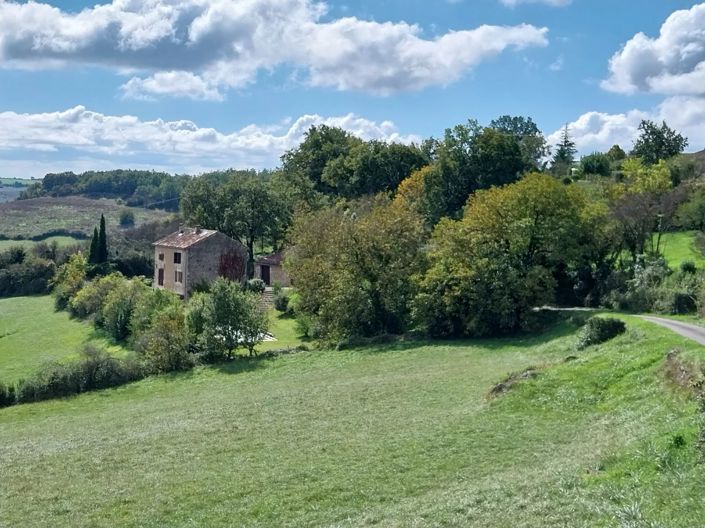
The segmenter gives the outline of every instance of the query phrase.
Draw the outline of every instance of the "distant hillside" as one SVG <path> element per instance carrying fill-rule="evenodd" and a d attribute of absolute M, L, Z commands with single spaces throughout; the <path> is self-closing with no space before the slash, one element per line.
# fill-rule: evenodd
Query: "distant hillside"
<path fill-rule="evenodd" d="M 695 153 L 684 154 L 684 157 L 695 162 L 698 171 L 701 175 L 705 175 L 705 149 Z"/>
<path fill-rule="evenodd" d="M 40 239 L 53 235 L 69 235 L 77 237 L 88 237 L 99 222 L 101 213 L 105 215 L 109 230 L 118 229 L 120 212 L 128 208 L 134 212 L 136 226 L 150 221 L 165 219 L 171 215 L 163 211 L 140 208 L 130 208 L 108 199 L 93 199 L 74 196 L 60 198 L 46 197 L 15 201 L 0 204 L 0 238 Z"/>

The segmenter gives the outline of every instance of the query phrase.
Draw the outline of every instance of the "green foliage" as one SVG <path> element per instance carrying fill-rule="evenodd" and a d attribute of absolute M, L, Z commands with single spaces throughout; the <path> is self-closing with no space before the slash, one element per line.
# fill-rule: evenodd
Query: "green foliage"
<path fill-rule="evenodd" d="M 578 349 L 584 349 L 590 346 L 605 342 L 625 332 L 626 328 L 625 322 L 619 319 L 604 317 L 594 317 L 589 319 L 581 331 L 578 340 Z"/>
<path fill-rule="evenodd" d="M 588 203 L 584 194 L 576 187 L 566 186 L 549 176 L 533 173 L 515 184 L 476 193 L 469 201 L 463 218 L 457 221 L 443 220 L 434 230 L 429 257 L 431 267 L 419 281 L 421 292 L 415 303 L 417 320 L 432 334 L 439 336 L 475 335 L 494 335 L 517 331 L 531 326 L 534 308 L 553 301 L 558 273 L 598 264 L 604 255 L 605 211 Z"/>
<path fill-rule="evenodd" d="M 289 297 L 285 293 L 281 292 L 274 295 L 274 306 L 277 311 L 285 313 L 287 312 L 289 303 Z"/>
<path fill-rule="evenodd" d="M 232 359 L 237 348 L 244 347 L 253 355 L 255 346 L 263 340 L 268 328 L 269 321 L 265 310 L 260 301 L 260 295 L 242 291 L 239 285 L 225 279 L 218 279 L 213 282 L 209 293 L 199 293 L 191 299 L 185 321 L 188 327 L 195 350 L 204 362 L 217 362 L 226 359 Z"/>
<path fill-rule="evenodd" d="M 657 163 L 662 160 L 667 160 L 683 152 L 689 141 L 674 130 L 668 127 L 664 120 L 660 126 L 653 122 L 648 120 L 643 120 L 639 126 L 640 134 L 635 143 L 630 155 L 641 158 L 646 165 L 652 165 Z"/>
<path fill-rule="evenodd" d="M 488 127 L 509 135 L 515 138 L 519 145 L 522 155 L 524 163 L 524 170 L 529 171 L 535 171 L 543 169 L 545 164 L 543 160 L 549 155 L 550 149 L 541 131 L 531 118 L 504 115 L 491 121 Z"/>
<path fill-rule="evenodd" d="M 138 342 L 138 350 L 142 352 L 149 363 L 156 372 L 167 372 L 187 370 L 193 367 L 195 362 L 193 355 L 189 353 L 190 336 L 186 327 L 184 309 L 181 304 L 174 304 L 155 312 L 152 316 L 152 320 L 150 326 L 139 333 Z"/>
<path fill-rule="evenodd" d="M 102 308 L 102 326 L 115 340 L 120 341 L 125 339 L 129 336 L 131 320 L 133 312 L 141 297 L 148 293 L 149 289 L 142 280 L 138 279 L 125 280 L 121 287 L 110 291 L 104 301 Z"/>
<path fill-rule="evenodd" d="M 98 236 L 97 246 L 96 251 L 96 262 L 94 263 L 100 264 L 108 262 L 108 250 L 106 228 L 106 223 L 105 218 L 103 214 L 101 214 L 100 225 Z"/>
<path fill-rule="evenodd" d="M 93 233 L 90 244 L 89 254 L 88 261 L 91 264 L 97 264 L 99 261 L 98 249 L 99 239 L 98 229 L 99 228 L 95 227 Z"/>
<path fill-rule="evenodd" d="M 100 326 L 104 323 L 103 308 L 110 293 L 123 287 L 126 283 L 126 279 L 119 273 L 112 273 L 112 274 L 87 282 L 69 301 L 67 306 L 70 313 L 80 318 L 86 318 L 90 316 L 94 316 L 94 321 L 96 325 Z"/>
<path fill-rule="evenodd" d="M 568 125 L 565 125 L 560 141 L 556 146 L 554 154 L 551 163 L 551 171 L 555 176 L 560 177 L 571 176 L 571 172 L 575 159 L 575 155 L 577 151 L 575 143 L 570 136 Z"/>
<path fill-rule="evenodd" d="M 263 294 L 266 288 L 265 282 L 261 279 L 254 278 L 249 280 L 245 283 L 245 290 L 257 294 Z"/>
<path fill-rule="evenodd" d="M 134 336 L 138 336 L 152 326 L 154 318 L 163 311 L 169 309 L 176 309 L 182 306 L 182 302 L 176 294 L 164 289 L 149 289 L 139 296 L 134 306 L 130 320 L 130 333 Z"/>
<path fill-rule="evenodd" d="M 596 152 L 587 156 L 582 156 L 580 164 L 580 170 L 583 175 L 598 175 L 606 177 L 611 176 L 611 161 L 608 155 Z"/>
<path fill-rule="evenodd" d="M 135 217 L 134 212 L 130 209 L 124 209 L 120 212 L 119 221 L 119 225 L 122 227 L 129 227 L 134 226 L 135 222 Z"/>
<path fill-rule="evenodd" d="M 608 158 L 612 162 L 619 162 L 626 158 L 626 154 L 624 150 L 617 144 L 616 144 L 611 147 L 607 153 Z"/>
<path fill-rule="evenodd" d="M 676 223 L 683 229 L 688 230 L 696 230 L 703 231 L 705 228 L 705 187 L 698 186 L 691 189 L 689 193 L 686 201 L 680 204 L 676 212 L 675 219 Z"/>
<path fill-rule="evenodd" d="M 288 271 L 297 288 L 298 297 L 296 305 L 297 317 L 304 317 L 308 336 L 312 336 L 312 329 L 323 337 L 335 341 L 345 337 L 359 335 L 363 336 L 404 331 L 409 323 L 409 303 L 415 291 L 411 278 L 423 266 L 422 247 L 425 238 L 422 217 L 398 203 L 380 199 L 343 205 L 298 216 L 292 229 L 293 246 L 288 259 Z"/>
<path fill-rule="evenodd" d="M 133 358 L 118 359 L 103 350 L 88 344 L 83 350 L 81 355 L 77 360 L 63 363 L 55 362 L 46 364 L 37 374 L 17 384 L 15 395 L 16 403 L 25 403 L 70 396 L 84 392 L 118 386 L 144 377 L 146 373 L 144 366 Z"/>
<path fill-rule="evenodd" d="M 53 292 L 57 309 L 63 309 L 67 307 L 70 300 L 83 286 L 86 279 L 88 267 L 88 263 L 85 257 L 80 252 L 72 255 L 67 262 L 58 268 L 52 280 Z"/>
<path fill-rule="evenodd" d="M 6 297 L 22 295 L 31 295 L 48 293 L 49 284 L 56 271 L 55 262 L 27 253 L 23 247 L 17 246 L 12 246 L 5 251 L 0 251 L 0 297 Z"/>

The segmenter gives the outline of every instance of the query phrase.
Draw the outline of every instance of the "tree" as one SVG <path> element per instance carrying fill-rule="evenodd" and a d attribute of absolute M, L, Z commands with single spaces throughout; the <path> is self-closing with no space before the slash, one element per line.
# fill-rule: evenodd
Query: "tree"
<path fill-rule="evenodd" d="M 672 129 L 668 127 L 664 120 L 660 126 L 653 122 L 648 120 L 643 120 L 639 126 L 640 135 L 635 142 L 630 155 L 641 158 L 646 165 L 652 165 L 661 160 L 667 160 L 672 157 L 681 153 L 688 146 L 688 140 Z"/>
<path fill-rule="evenodd" d="M 584 175 L 597 175 L 607 177 L 611 175 L 611 162 L 608 155 L 596 152 L 581 158 L 580 167 L 580 172 Z"/>
<path fill-rule="evenodd" d="M 88 261 L 91 264 L 98 264 L 98 251 L 99 239 L 98 228 L 94 226 L 94 231 L 91 240 Z"/>
<path fill-rule="evenodd" d="M 285 230 L 290 223 L 291 210 L 279 194 L 272 191 L 267 182 L 251 177 L 243 178 L 235 176 L 221 186 L 214 185 L 200 177 L 195 179 L 187 186 L 182 195 L 182 210 L 184 217 L 188 222 L 208 228 L 218 230 L 233 238 L 238 239 L 245 244 L 248 250 L 247 277 L 254 276 L 254 243 L 264 237 L 274 246 L 280 242 Z"/>
<path fill-rule="evenodd" d="M 616 144 L 611 147 L 607 153 L 607 155 L 611 162 L 617 162 L 621 161 L 626 158 L 626 154 L 622 148 L 617 144 Z"/>
<path fill-rule="evenodd" d="M 106 231 L 106 225 L 105 218 L 103 214 L 101 214 L 100 227 L 98 235 L 98 241 L 96 255 L 97 259 L 96 263 L 100 264 L 108 262 L 108 249 Z"/>
<path fill-rule="evenodd" d="M 64 309 L 68 304 L 70 300 L 83 286 L 86 278 L 88 267 L 88 262 L 82 253 L 78 252 L 70 256 L 67 262 L 60 266 L 57 270 L 51 282 L 55 299 L 55 305 L 57 309 Z"/>
<path fill-rule="evenodd" d="M 138 341 L 138 350 L 142 352 L 157 372 L 168 372 L 191 369 L 195 361 L 188 350 L 189 344 L 189 337 L 185 324 L 184 308 L 180 303 L 169 306 L 153 315 L 153 320 L 149 327 L 141 331 Z"/>
<path fill-rule="evenodd" d="M 570 177 L 572 167 L 573 167 L 575 155 L 577 151 L 575 143 L 570 137 L 568 125 L 566 124 L 563 131 L 560 142 L 556 146 L 555 152 L 552 160 L 551 171 L 555 176 L 566 177 Z"/>
<path fill-rule="evenodd" d="M 554 301 L 559 276 L 567 271 L 576 271 L 597 259 L 605 251 L 600 246 L 604 234 L 601 228 L 606 211 L 593 207 L 580 189 L 566 185 L 547 175 L 531 174 L 516 183 L 503 187 L 480 191 L 471 197 L 462 220 L 442 220 L 434 229 L 429 252 L 430 268 L 419 280 L 420 292 L 414 303 L 417 320 L 435 335 L 493 335 L 516 331 L 530 325 L 534 307 Z"/>
<path fill-rule="evenodd" d="M 516 116 L 503 115 L 490 122 L 489 127 L 510 135 L 516 139 L 520 147 L 524 164 L 524 170 L 529 171 L 541 170 L 545 164 L 544 160 L 550 153 L 550 149 L 543 134 L 531 118 Z"/>
<path fill-rule="evenodd" d="M 207 362 L 215 362 L 225 359 L 232 359 L 237 348 L 244 346 L 253 356 L 255 346 L 263 340 L 268 328 L 268 319 L 258 295 L 242 291 L 238 284 L 226 279 L 219 278 L 212 283 L 210 291 L 194 296 L 190 303 L 187 318 L 187 323 L 201 357 Z"/>
<path fill-rule="evenodd" d="M 422 217 L 401 203 L 379 197 L 336 206 L 297 216 L 292 229 L 293 244 L 287 263 L 290 276 L 297 286 L 298 297 L 297 314 L 314 321 L 324 338 L 334 340 L 355 336 L 366 336 L 404 331 L 409 325 L 410 301 L 415 293 L 411 278 L 423 265 L 422 249 L 425 238 Z"/>

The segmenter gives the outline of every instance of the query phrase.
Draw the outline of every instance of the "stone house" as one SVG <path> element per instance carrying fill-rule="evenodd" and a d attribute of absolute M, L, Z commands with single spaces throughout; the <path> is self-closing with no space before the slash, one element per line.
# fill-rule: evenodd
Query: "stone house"
<path fill-rule="evenodd" d="M 255 277 L 263 280 L 268 287 L 276 283 L 283 287 L 287 287 L 291 286 L 291 281 L 283 266 L 283 261 L 285 256 L 284 249 L 266 256 L 261 257 L 255 261 Z"/>
<path fill-rule="evenodd" d="M 243 244 L 217 231 L 194 227 L 192 228 L 183 228 L 153 243 L 154 251 L 154 274 L 153 287 L 167 289 L 187 299 L 194 286 L 209 282 L 219 277 L 225 277 L 235 281 L 242 281 L 246 272 L 247 250 Z"/>

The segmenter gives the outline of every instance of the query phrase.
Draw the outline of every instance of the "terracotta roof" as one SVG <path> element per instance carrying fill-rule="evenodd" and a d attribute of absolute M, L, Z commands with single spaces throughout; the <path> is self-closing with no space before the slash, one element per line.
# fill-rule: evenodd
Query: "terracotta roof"
<path fill-rule="evenodd" d="M 219 231 L 196 228 L 185 228 L 175 232 L 153 243 L 152 246 L 163 246 L 172 248 L 185 249 L 197 244 L 217 233 Z"/>
<path fill-rule="evenodd" d="M 261 257 L 256 260 L 256 264 L 269 265 L 281 265 L 285 257 L 284 250 L 280 250 L 280 251 Z"/>

